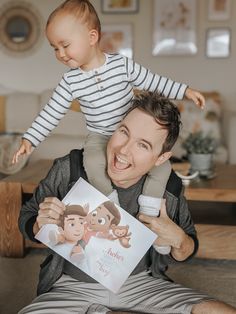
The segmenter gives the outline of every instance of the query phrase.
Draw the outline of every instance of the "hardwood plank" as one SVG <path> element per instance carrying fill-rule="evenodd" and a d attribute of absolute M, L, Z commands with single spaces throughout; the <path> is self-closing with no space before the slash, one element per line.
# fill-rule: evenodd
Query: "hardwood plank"
<path fill-rule="evenodd" d="M 198 233 L 199 243 L 199 250 L 196 257 L 204 258 L 219 259 L 223 259 L 236 260 L 236 251 L 235 247 L 236 239 L 236 226 L 214 225 L 196 224 L 196 228 Z"/>
<path fill-rule="evenodd" d="M 0 96 L 0 132 L 5 132 L 5 98 L 4 96 Z"/>
<path fill-rule="evenodd" d="M 185 196 L 188 200 L 197 201 L 207 201 L 218 202 L 236 202 L 236 188 L 234 189 L 216 189 L 197 188 L 199 189 L 191 188 L 185 190 Z"/>
<path fill-rule="evenodd" d="M 24 253 L 24 240 L 19 230 L 18 226 L 18 222 L 19 210 L 21 206 L 22 202 L 21 195 L 22 195 L 21 190 L 21 183 L 8 183 L 0 181 L 0 193 L 1 197 L 0 214 L 1 231 L 0 234 L 0 252 L 2 256 L 23 257 Z"/>
<path fill-rule="evenodd" d="M 236 165 L 231 165 L 217 164 L 216 167 L 216 177 L 208 180 L 204 179 L 192 180 L 189 186 L 186 187 L 185 191 L 185 195 L 188 200 L 207 201 L 235 202 L 236 202 Z"/>

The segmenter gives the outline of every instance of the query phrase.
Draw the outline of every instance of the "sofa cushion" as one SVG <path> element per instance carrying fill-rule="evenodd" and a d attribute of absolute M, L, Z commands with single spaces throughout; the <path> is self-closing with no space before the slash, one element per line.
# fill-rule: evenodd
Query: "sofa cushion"
<path fill-rule="evenodd" d="M 15 173 L 22 169 L 25 165 L 27 163 L 28 157 L 20 158 L 19 159 L 18 163 L 14 164 L 12 164 L 12 159 L 14 154 L 19 147 L 20 146 L 21 138 L 22 135 L 18 133 L 0 133 L 0 173 L 7 175 L 10 175 Z"/>
<path fill-rule="evenodd" d="M 16 92 L 8 95 L 6 97 L 5 115 L 6 117 L 5 125 L 6 131 L 11 132 L 15 132 L 24 133 L 31 125 L 34 119 L 37 115 L 39 111 L 39 97 L 37 94 L 31 93 Z"/>
<path fill-rule="evenodd" d="M 61 157 L 67 154 L 73 149 L 78 148 L 76 149 L 80 149 L 83 147 L 85 138 L 78 135 L 69 135 L 57 134 L 53 134 L 50 136 L 37 147 L 34 150 L 30 158 L 29 162 L 31 163 L 37 160 L 42 159 L 54 159 L 60 157 Z"/>

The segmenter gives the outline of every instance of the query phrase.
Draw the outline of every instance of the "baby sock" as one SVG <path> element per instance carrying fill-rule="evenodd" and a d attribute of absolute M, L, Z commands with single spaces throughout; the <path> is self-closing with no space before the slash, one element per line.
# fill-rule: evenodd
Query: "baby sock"
<path fill-rule="evenodd" d="M 158 217 L 160 213 L 161 203 L 162 199 L 148 196 L 141 194 L 138 199 L 139 207 L 140 205 L 139 213 L 141 213 L 149 216 Z M 169 254 L 171 250 L 171 247 L 169 246 L 161 246 L 154 244 L 153 245 L 154 249 L 159 253 L 163 255 Z"/>

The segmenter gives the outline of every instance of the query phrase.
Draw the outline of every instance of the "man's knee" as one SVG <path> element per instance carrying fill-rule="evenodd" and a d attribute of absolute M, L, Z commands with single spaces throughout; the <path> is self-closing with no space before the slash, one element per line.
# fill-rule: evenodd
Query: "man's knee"
<path fill-rule="evenodd" d="M 222 302 L 214 300 L 210 300 L 212 301 L 205 301 L 198 304 L 195 304 L 192 309 L 192 314 L 236 314 L 236 308 L 233 307 Z"/>

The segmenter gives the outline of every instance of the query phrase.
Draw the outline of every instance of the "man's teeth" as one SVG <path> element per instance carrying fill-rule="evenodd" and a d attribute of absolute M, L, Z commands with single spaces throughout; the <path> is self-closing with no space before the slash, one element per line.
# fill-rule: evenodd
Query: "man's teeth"
<path fill-rule="evenodd" d="M 128 164 L 128 162 L 127 161 L 122 159 L 118 156 L 116 156 L 117 161 L 123 164 L 129 165 Z"/>
<path fill-rule="evenodd" d="M 116 169 L 120 170 L 124 170 L 128 168 L 130 165 L 128 161 L 116 155 L 115 158 L 115 165 Z"/>

